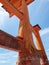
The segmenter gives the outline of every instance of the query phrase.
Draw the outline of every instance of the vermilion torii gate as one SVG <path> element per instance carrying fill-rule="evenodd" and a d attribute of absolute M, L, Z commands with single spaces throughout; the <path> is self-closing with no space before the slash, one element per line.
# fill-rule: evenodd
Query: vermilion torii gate
<path fill-rule="evenodd" d="M 1 29 L 0 32 L 0 47 L 5 48 L 11 50 L 18 51 L 19 55 L 18 56 L 18 61 L 16 65 L 48 65 L 48 61 L 43 45 L 40 37 L 39 30 L 42 29 L 38 26 L 40 25 L 33 26 L 30 24 L 28 12 L 27 5 L 28 5 L 32 2 L 34 1 L 32 0 L 0 0 L 0 2 L 4 5 L 2 7 L 7 11 L 9 12 L 10 17 L 14 15 L 15 15 L 20 19 L 20 23 L 18 32 L 18 36 L 16 37 L 14 37 L 5 32 L 4 33 Z M 36 40 L 37 49 L 36 46 L 34 44 L 32 36 L 32 31 L 34 33 Z"/>

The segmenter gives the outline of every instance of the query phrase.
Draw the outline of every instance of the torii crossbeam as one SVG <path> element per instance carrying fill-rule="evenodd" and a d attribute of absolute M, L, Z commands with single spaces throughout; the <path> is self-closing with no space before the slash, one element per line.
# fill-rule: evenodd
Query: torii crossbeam
<path fill-rule="evenodd" d="M 16 37 L 14 37 L 1 30 L 0 31 L 0 47 L 15 51 L 18 51 L 19 55 L 18 61 L 16 65 L 49 65 L 48 62 L 48 61 L 43 45 L 40 37 L 39 30 L 42 29 L 38 26 L 40 25 L 33 26 L 30 24 L 28 12 L 27 5 L 31 3 L 32 2 L 34 1 L 32 0 L 0 0 L 0 2 L 4 5 L 2 7 L 9 12 L 10 16 L 16 15 L 20 20 L 19 31 L 18 32 L 18 36 Z M 34 42 L 32 36 L 32 31 L 34 34 L 36 39 L 37 49 L 36 46 L 34 44 Z"/>

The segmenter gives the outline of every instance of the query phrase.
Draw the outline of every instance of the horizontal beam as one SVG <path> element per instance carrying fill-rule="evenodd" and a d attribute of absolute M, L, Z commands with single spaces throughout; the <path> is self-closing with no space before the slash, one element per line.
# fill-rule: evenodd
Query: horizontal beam
<path fill-rule="evenodd" d="M 10 0 L 9 2 L 13 5 L 18 9 L 21 10 L 22 2 L 22 0 Z M 34 1 L 35 0 L 25 0 L 26 4 L 28 5 Z"/>
<path fill-rule="evenodd" d="M 10 2 L 6 0 L 0 0 L 0 1 L 3 5 L 3 9 L 4 7 L 5 9 L 6 10 L 10 13 L 12 13 L 18 17 L 19 19 L 23 19 L 23 13 L 22 13 L 15 8 L 11 3 L 10 5 Z"/>
<path fill-rule="evenodd" d="M 11 3 L 16 5 L 18 2 L 18 5 L 21 4 L 22 0 L 12 0 L 8 1 L 11 2 Z M 25 0 L 26 4 L 28 5 L 34 1 L 35 0 Z"/>
<path fill-rule="evenodd" d="M 15 51 L 19 51 L 22 50 L 23 46 L 22 44 L 22 40 L 14 37 L 0 30 L 0 47 L 3 48 Z"/>

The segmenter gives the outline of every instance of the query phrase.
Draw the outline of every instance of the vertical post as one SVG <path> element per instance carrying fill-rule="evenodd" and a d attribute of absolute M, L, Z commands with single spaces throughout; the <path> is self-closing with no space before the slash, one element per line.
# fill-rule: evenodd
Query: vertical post
<path fill-rule="evenodd" d="M 31 47 L 32 44 L 33 48 L 35 48 L 35 46 L 33 42 L 32 33 L 30 26 L 30 23 L 29 18 L 27 5 L 25 1 L 26 0 L 22 0 L 22 8 L 23 18 L 24 19 L 20 20 L 19 32 L 18 36 L 23 37 L 25 41 L 26 48 L 29 50 Z"/>

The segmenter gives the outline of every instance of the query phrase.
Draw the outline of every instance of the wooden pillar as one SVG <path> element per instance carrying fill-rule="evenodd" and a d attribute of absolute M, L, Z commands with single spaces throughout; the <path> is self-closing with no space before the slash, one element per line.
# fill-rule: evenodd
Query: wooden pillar
<path fill-rule="evenodd" d="M 32 32 L 34 33 L 36 40 L 37 49 L 40 50 L 41 50 L 42 56 L 42 58 L 40 58 L 41 64 L 42 65 L 47 65 L 48 63 L 48 61 L 45 50 L 44 51 L 44 46 L 43 46 L 41 38 L 39 33 L 40 27 L 36 28 L 38 27 L 33 28 L 32 26 Z"/>
<path fill-rule="evenodd" d="M 35 46 L 33 42 L 32 33 L 30 26 L 30 23 L 29 18 L 27 5 L 25 1 L 26 0 L 22 0 L 22 8 L 23 18 L 24 19 L 20 20 L 19 32 L 18 36 L 23 37 L 25 42 L 26 48 L 29 50 L 31 47 L 32 44 L 33 48 L 35 48 Z"/>

